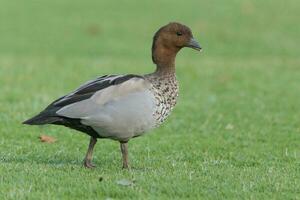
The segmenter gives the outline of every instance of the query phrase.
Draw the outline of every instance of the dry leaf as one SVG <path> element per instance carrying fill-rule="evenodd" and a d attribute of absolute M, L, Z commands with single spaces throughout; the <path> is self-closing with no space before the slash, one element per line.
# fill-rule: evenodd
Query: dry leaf
<path fill-rule="evenodd" d="M 52 137 L 46 135 L 43 135 L 39 136 L 40 141 L 43 142 L 48 143 L 52 143 L 56 142 L 56 139 Z"/>
<path fill-rule="evenodd" d="M 91 25 L 86 29 L 88 30 L 86 30 L 89 35 L 94 36 L 99 35 L 101 32 L 101 30 L 99 26 L 97 25 Z"/>

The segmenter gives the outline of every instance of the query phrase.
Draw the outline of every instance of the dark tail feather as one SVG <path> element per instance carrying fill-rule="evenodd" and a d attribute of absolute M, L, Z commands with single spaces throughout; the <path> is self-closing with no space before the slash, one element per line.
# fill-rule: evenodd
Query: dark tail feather
<path fill-rule="evenodd" d="M 54 112 L 48 112 L 48 110 L 46 110 L 34 117 L 23 122 L 23 124 L 32 125 L 43 125 L 48 124 L 61 125 L 86 133 L 91 136 L 96 138 L 101 137 L 94 129 L 89 126 L 82 124 L 80 119 L 74 119 L 56 115 L 56 117 Z"/>
<path fill-rule="evenodd" d="M 59 121 L 59 118 L 54 116 L 49 116 L 45 115 L 42 113 L 38 114 L 40 115 L 34 116 L 34 117 L 23 122 L 23 124 L 32 125 L 38 125 L 51 124 L 57 121 Z"/>

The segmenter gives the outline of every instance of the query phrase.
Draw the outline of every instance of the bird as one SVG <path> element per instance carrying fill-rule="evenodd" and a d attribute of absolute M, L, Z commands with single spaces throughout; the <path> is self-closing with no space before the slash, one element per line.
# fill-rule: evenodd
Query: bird
<path fill-rule="evenodd" d="M 128 150 L 128 141 L 133 138 L 143 135 L 152 129 L 160 126 L 167 118 L 176 104 L 179 90 L 178 82 L 176 78 L 175 67 L 175 59 L 177 54 L 182 48 L 187 47 L 200 51 L 203 49 L 194 37 L 190 28 L 183 24 L 176 22 L 171 22 L 163 26 L 154 34 L 152 48 L 152 60 L 156 67 L 153 73 L 142 75 L 129 74 L 125 75 L 105 75 L 85 83 L 73 91 L 57 99 L 49 105 L 37 115 L 23 122 L 23 124 L 32 125 L 43 125 L 47 124 L 60 125 L 85 133 L 90 136 L 90 140 L 87 152 L 84 159 L 83 164 L 86 168 L 94 168 L 95 166 L 92 161 L 94 147 L 98 139 L 108 138 L 119 142 L 122 156 L 122 166 L 125 170 L 129 168 Z"/>

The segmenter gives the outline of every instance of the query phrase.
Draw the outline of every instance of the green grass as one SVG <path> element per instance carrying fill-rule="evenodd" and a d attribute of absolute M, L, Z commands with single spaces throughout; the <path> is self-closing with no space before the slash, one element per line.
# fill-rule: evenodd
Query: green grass
<path fill-rule="evenodd" d="M 300 53 L 299 2 L 295 0 L 281 1 L 277 0 L 187 1 L 95 1 L 64 0 L 44 1 L 25 0 L 15 1 L 1 0 L 0 15 L 0 199 L 189 199 L 300 199 Z M 152 36 L 157 29 L 170 21 L 179 21 L 191 27 L 195 36 L 203 46 L 205 52 L 201 54 L 186 48 L 177 56 L 177 74 L 180 84 L 180 99 L 173 113 L 163 126 L 142 137 L 131 140 L 129 144 L 130 159 L 133 169 L 129 171 L 121 170 L 121 159 L 118 143 L 110 140 L 100 140 L 96 146 L 94 161 L 98 168 L 86 171 L 81 165 L 90 139 L 85 135 L 59 126 L 33 127 L 21 125 L 22 121 L 34 115 L 56 98 L 72 90 L 85 81 L 104 74 L 141 73 L 151 72 L 154 67 L 151 61 L 150 50 Z M 40 143 L 38 137 L 43 133 L 59 139 L 55 144 Z M 129 187 L 118 185 L 117 180 L 126 179 L 134 181 L 134 185 Z"/>

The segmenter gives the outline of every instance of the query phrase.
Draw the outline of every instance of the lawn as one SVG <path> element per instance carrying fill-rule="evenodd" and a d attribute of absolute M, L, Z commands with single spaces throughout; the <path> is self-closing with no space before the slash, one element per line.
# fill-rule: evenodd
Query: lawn
<path fill-rule="evenodd" d="M 0 199 L 204 199 L 300 199 L 300 35 L 299 18 L 300 2 L 295 0 L 249 0 L 173 1 L 169 0 L 159 1 L 97 1 L 61 0 L 45 1 L 23 0 L 17 1 L 1 0 L 0 13 L 0 193 Z M 37 113 L 55 99 L 71 91 L 87 80 L 106 74 L 147 73 L 154 70 L 150 53 L 152 38 L 155 30 L 171 21 L 179 21 L 190 26 L 204 50 L 201 54 L 190 49 L 183 49 L 177 57 L 177 76 L 180 83 L 180 97 L 176 108 L 164 125 L 142 137 L 130 140 L 129 149 L 132 170 L 121 170 L 121 157 L 118 143 L 110 140 L 100 140 L 95 147 L 94 162 L 97 166 L 93 171 L 82 168 L 82 161 L 87 149 L 89 138 L 84 134 L 58 126 L 35 127 L 22 125 L 21 122 Z M 43 134 L 55 137 L 57 142 L 50 144 L 41 143 L 37 137 Z M 134 184 L 124 186 L 117 183 L 121 180 L 128 180 Z"/>

